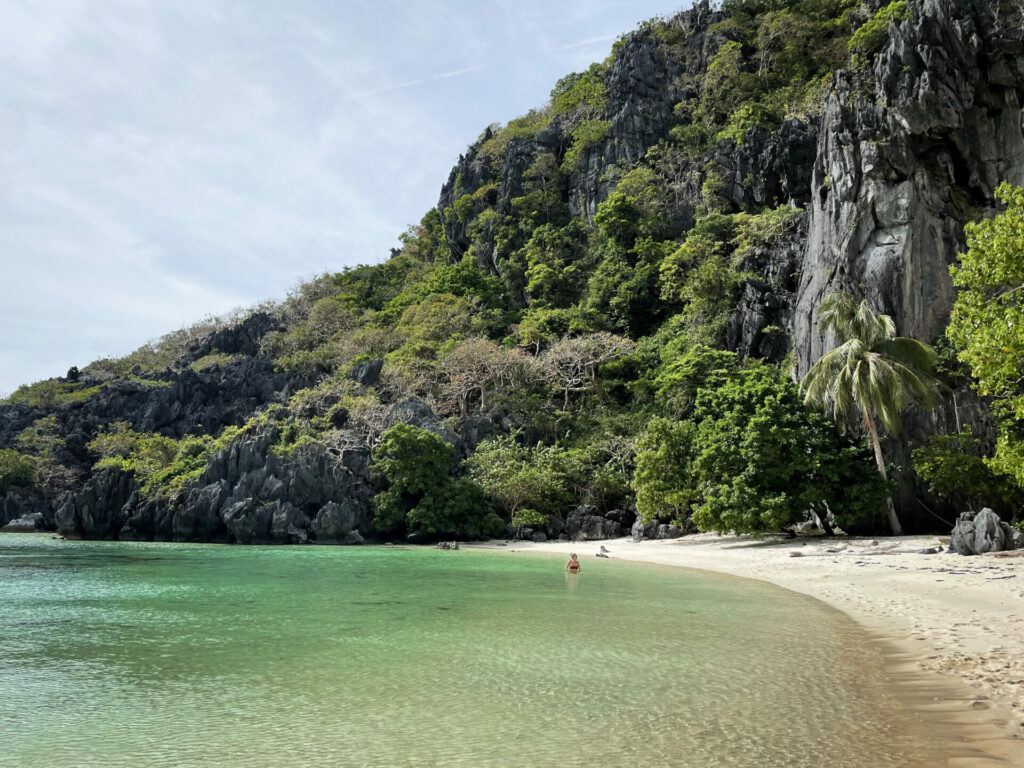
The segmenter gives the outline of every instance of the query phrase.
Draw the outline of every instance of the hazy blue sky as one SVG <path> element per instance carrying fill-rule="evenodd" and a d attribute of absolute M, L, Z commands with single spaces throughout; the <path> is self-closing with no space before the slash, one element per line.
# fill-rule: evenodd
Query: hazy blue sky
<path fill-rule="evenodd" d="M 557 77 L 605 57 L 616 37 L 650 16 L 674 13 L 689 0 L 488 0 L 445 2 L 430 0 L 5 0 L 0 7 L 0 393 L 103 356 L 124 354 L 149 339 L 211 313 L 282 296 L 303 276 L 383 259 L 402 231 L 432 206 L 453 162 L 490 122 L 505 121 L 543 103 Z"/>

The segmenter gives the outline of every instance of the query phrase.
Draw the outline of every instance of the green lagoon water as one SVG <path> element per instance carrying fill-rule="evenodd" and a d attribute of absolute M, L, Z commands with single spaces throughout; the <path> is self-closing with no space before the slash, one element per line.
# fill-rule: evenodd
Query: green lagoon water
<path fill-rule="evenodd" d="M 842 766 L 846 768 L 929 764 L 923 738 L 901 725 L 895 703 L 881 694 L 883 674 L 858 628 L 844 616 L 814 601 L 759 583 L 677 569 L 586 559 L 580 577 L 564 575 L 562 558 L 516 553 L 379 548 L 255 547 L 58 541 L 42 535 L 0 535 L 0 765 L 21 768 L 419 766 L 646 766 Z"/>

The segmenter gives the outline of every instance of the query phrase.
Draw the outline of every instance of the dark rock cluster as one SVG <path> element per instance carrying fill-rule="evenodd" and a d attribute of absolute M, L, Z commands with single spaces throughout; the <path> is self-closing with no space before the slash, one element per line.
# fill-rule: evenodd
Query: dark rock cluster
<path fill-rule="evenodd" d="M 966 512 L 961 514 L 952 532 L 949 550 L 961 555 L 977 555 L 989 552 L 997 552 L 1024 548 L 1024 533 L 1005 522 L 990 508 L 985 508 L 978 512 Z"/>
<path fill-rule="evenodd" d="M 361 543 L 364 532 L 371 531 L 373 485 L 369 475 L 369 452 L 365 449 L 349 449 L 336 456 L 319 446 L 307 446 L 286 457 L 272 452 L 278 436 L 274 426 L 252 439 L 235 442 L 213 456 L 199 481 L 172 498 L 144 499 L 129 475 L 114 469 L 96 473 L 81 491 L 67 496 L 56 511 L 57 530 L 69 538 L 267 543 Z"/>

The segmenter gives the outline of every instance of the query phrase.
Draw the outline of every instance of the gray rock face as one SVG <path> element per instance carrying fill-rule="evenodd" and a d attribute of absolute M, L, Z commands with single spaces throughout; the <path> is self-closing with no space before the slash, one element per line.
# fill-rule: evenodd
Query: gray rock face
<path fill-rule="evenodd" d="M 800 375 L 833 343 L 819 333 L 815 310 L 823 295 L 838 287 L 868 298 L 875 308 L 893 316 L 900 334 L 930 341 L 944 328 L 954 296 L 948 268 L 964 245 L 962 225 L 993 205 L 992 191 L 1001 180 L 1024 183 L 1024 130 L 1021 111 L 1024 100 L 1024 22 L 1019 4 L 968 0 L 928 0 L 911 6 L 913 17 L 890 27 L 890 37 L 868 73 L 839 71 L 826 102 L 811 184 L 813 190 L 808 239 L 793 320 L 793 345 Z"/>
<path fill-rule="evenodd" d="M 635 541 L 639 541 L 643 539 L 668 539 L 679 538 L 685 535 L 697 532 L 697 526 L 688 519 L 683 527 L 655 519 L 645 523 L 638 517 L 630 529 L 630 534 Z"/>
<path fill-rule="evenodd" d="M 24 533 L 41 531 L 46 529 L 45 521 L 42 514 L 38 513 L 32 513 L 10 520 L 5 524 L 0 527 L 0 532 L 9 532 Z"/>
<path fill-rule="evenodd" d="M 368 387 L 372 387 L 376 385 L 379 379 L 384 363 L 383 359 L 373 359 L 354 364 L 347 374 L 347 378 Z"/>
<path fill-rule="evenodd" d="M 125 520 L 123 509 L 134 490 L 134 481 L 129 474 L 113 469 L 105 469 L 96 473 L 81 491 L 67 494 L 56 512 L 56 523 L 58 531 L 67 538 L 78 539 L 115 539 Z"/>
<path fill-rule="evenodd" d="M 621 522 L 598 513 L 597 508 L 591 505 L 580 505 L 572 510 L 566 518 L 564 528 L 560 533 L 571 540 L 580 541 L 586 541 L 603 540 L 623 536 L 623 526 Z M 617 514 L 622 510 L 616 510 Z"/>
<path fill-rule="evenodd" d="M 1015 531 L 1010 525 L 1002 521 L 994 511 L 987 507 L 978 512 L 965 512 L 960 515 L 951 535 L 950 550 L 962 555 L 976 555 L 988 552 L 997 552 L 1016 548 L 1021 537 L 1019 531 Z"/>
<path fill-rule="evenodd" d="M 19 519 L 30 517 L 41 521 L 39 528 L 53 530 L 55 524 L 54 516 L 55 510 L 40 497 L 26 494 L 24 498 L 17 492 L 11 491 L 0 498 L 0 525 Z"/>

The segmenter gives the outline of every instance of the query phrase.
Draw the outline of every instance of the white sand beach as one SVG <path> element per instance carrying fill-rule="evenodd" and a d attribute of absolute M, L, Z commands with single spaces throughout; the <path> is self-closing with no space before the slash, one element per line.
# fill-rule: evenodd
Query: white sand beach
<path fill-rule="evenodd" d="M 920 550 L 940 545 L 936 536 L 909 536 L 877 539 L 777 538 L 758 539 L 702 534 L 671 540 L 633 542 L 628 538 L 594 542 L 490 542 L 468 546 L 508 551 L 578 552 L 585 569 L 603 545 L 614 558 L 702 569 L 766 581 L 821 600 L 847 613 L 865 628 L 895 645 L 903 669 L 913 670 L 912 678 L 946 687 L 946 710 L 957 722 L 972 724 L 975 746 L 1012 764 L 1024 766 L 1024 551 L 966 558 L 952 553 L 919 554 Z M 950 761 L 950 765 L 984 764 L 970 759 Z"/>

